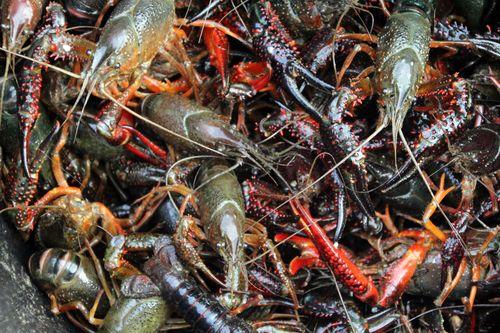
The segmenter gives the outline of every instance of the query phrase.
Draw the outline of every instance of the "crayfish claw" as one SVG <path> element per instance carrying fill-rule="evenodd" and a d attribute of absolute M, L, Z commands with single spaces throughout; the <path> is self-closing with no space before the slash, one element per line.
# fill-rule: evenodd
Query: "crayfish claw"
<path fill-rule="evenodd" d="M 382 224 L 380 220 L 376 218 L 375 208 L 372 201 L 368 194 L 363 192 L 367 186 L 363 184 L 364 180 L 362 174 L 352 176 L 348 176 L 345 172 L 346 185 L 349 190 L 349 194 L 356 203 L 365 218 L 362 222 L 363 228 L 366 231 L 374 234 L 378 234 L 382 229 Z"/>
<path fill-rule="evenodd" d="M 485 38 L 471 38 L 470 40 L 477 49 L 497 59 L 500 58 L 500 44 L 498 41 Z"/>
<path fill-rule="evenodd" d="M 284 75 L 283 80 L 284 87 L 291 96 L 304 110 L 306 112 L 318 122 L 322 123 L 326 121 L 319 111 L 312 105 L 310 101 L 309 102 L 301 92 L 294 78 L 290 75 Z"/>
<path fill-rule="evenodd" d="M 324 81 L 315 76 L 312 72 L 299 62 L 292 62 L 290 65 L 291 70 L 295 72 L 312 86 L 329 93 L 333 92 L 336 88 Z"/>
<path fill-rule="evenodd" d="M 335 233 L 333 239 L 334 242 L 338 242 L 341 238 L 346 225 L 346 220 L 344 219 L 342 220 L 338 220 L 337 223 L 335 230 Z"/>

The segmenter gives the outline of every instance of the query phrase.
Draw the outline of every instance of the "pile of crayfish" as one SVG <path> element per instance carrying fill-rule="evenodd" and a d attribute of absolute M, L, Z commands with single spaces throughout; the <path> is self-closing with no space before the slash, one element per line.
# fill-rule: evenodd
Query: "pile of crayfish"
<path fill-rule="evenodd" d="M 107 0 L 2 0 L 1 7 L 0 124 L 2 221 L 17 229 L 33 253 L 26 265 L 33 282 L 48 295 L 51 312 L 64 315 L 81 332 L 149 332 L 179 331 L 216 332 L 498 332 L 500 309 L 499 175 L 500 171 L 500 23 L 494 14 L 496 1 L 436 0 Z"/>

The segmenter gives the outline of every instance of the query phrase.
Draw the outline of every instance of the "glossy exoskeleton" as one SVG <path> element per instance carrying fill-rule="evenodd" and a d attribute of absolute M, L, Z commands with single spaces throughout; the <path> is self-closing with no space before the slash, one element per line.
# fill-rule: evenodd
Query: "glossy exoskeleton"
<path fill-rule="evenodd" d="M 104 319 L 104 323 L 98 330 L 99 333 L 153 333 L 158 332 L 170 316 L 171 312 L 169 307 L 165 301 L 160 297 L 160 293 L 158 289 L 146 275 L 134 275 L 122 281 L 121 288 L 121 295 L 107 313 Z"/>
<path fill-rule="evenodd" d="M 493 173 L 500 169 L 500 125 L 491 123 L 466 131 L 461 137 L 450 149 L 451 153 L 455 156 L 460 170 L 469 172 L 479 176 Z"/>
<path fill-rule="evenodd" d="M 64 0 L 64 4 L 66 9 L 72 17 L 83 23 L 92 24 L 99 16 L 102 10 L 106 4 L 107 0 Z"/>
<path fill-rule="evenodd" d="M 51 248 L 44 251 L 37 252 L 30 257 L 28 266 L 30 274 L 35 283 L 44 291 L 48 294 L 52 302 L 52 312 L 57 314 L 69 310 L 79 310 L 88 320 L 89 312 L 102 288 L 95 269 L 90 259 L 78 253 L 55 248 Z M 98 309 L 96 313 L 102 315 L 109 305 L 106 300 L 101 300 Z"/>
<path fill-rule="evenodd" d="M 176 254 L 174 245 L 169 237 L 161 237 L 155 244 L 155 256 L 147 262 L 144 268 L 145 272 L 158 287 L 164 299 L 170 302 L 178 313 L 182 315 L 187 322 L 192 325 L 193 329 L 197 332 L 253 332 L 252 327 L 242 319 L 229 314 L 227 310 L 217 301 L 215 297 L 204 292 L 187 273 L 178 259 Z"/>

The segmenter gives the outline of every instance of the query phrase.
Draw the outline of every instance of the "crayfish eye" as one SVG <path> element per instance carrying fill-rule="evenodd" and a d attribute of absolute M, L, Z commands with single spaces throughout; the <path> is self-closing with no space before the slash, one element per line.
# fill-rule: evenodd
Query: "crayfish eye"
<path fill-rule="evenodd" d="M 114 66 L 115 69 L 119 69 L 121 65 L 119 64 L 121 63 L 116 63 Z"/>

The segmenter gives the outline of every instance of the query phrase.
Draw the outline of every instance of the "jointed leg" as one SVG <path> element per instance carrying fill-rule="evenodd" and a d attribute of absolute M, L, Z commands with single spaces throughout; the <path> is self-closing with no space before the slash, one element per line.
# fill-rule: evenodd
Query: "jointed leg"
<path fill-rule="evenodd" d="M 61 134 L 57 144 L 54 149 L 51 162 L 53 174 L 58 186 L 65 187 L 69 186 L 64 175 L 61 163 L 60 153 L 61 149 L 65 146 L 68 136 L 70 123 L 68 120 L 63 126 L 61 130 Z"/>
<path fill-rule="evenodd" d="M 467 312 L 472 312 L 472 310 L 477 292 L 477 285 L 474 285 L 481 279 L 481 263 L 486 249 L 490 242 L 494 240 L 500 230 L 500 227 L 497 227 L 490 231 L 490 232 L 486 238 L 478 252 L 475 256 L 472 261 L 472 286 L 470 292 L 469 297 L 463 297 L 462 300 L 466 308 Z"/>
<path fill-rule="evenodd" d="M 336 88 L 339 89 L 343 77 L 345 73 L 351 64 L 357 54 L 361 52 L 365 53 L 372 59 L 376 58 L 375 57 L 376 53 L 374 49 L 368 45 L 364 43 L 362 43 L 354 46 L 345 60 L 336 80 L 337 81 Z"/>
<path fill-rule="evenodd" d="M 455 189 L 455 186 L 452 186 L 446 189 L 444 188 L 445 184 L 445 174 L 442 174 L 438 191 L 435 194 L 435 201 L 433 200 L 426 208 L 423 215 L 422 220 L 423 226 L 428 230 L 435 236 L 440 240 L 444 242 L 446 240 L 446 236 L 444 234 L 430 219 L 443 199 L 452 191 Z"/>
<path fill-rule="evenodd" d="M 55 296 L 53 295 L 48 295 L 51 302 L 51 310 L 53 314 L 58 315 L 65 312 L 69 311 L 76 310 L 80 311 L 85 318 L 93 325 L 99 326 L 103 324 L 103 319 L 98 319 L 94 317 L 98 304 L 103 293 L 102 289 L 98 294 L 91 311 L 88 310 L 82 302 L 76 301 L 68 303 L 61 305 L 59 305 Z"/>
<path fill-rule="evenodd" d="M 201 258 L 192 243 L 192 238 L 189 234 L 193 233 L 196 238 L 200 240 L 204 240 L 206 239 L 203 232 L 196 224 L 195 220 L 189 216 L 183 216 L 179 221 L 176 232 L 173 238 L 175 246 L 181 258 L 190 264 L 195 271 L 197 270 L 201 271 L 212 280 L 225 288 L 226 285 L 222 282 L 210 271 Z M 204 283 L 201 278 L 200 282 Z"/>

